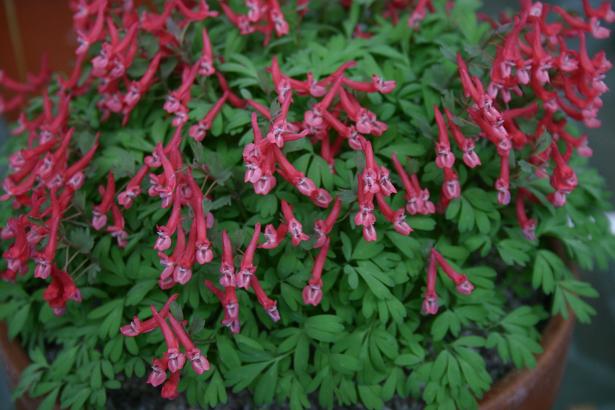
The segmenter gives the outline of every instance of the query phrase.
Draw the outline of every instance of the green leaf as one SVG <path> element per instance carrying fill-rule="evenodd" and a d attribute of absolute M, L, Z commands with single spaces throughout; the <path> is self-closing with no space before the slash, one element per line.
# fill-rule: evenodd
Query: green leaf
<path fill-rule="evenodd" d="M 158 282 L 156 279 L 141 279 L 131 287 L 131 289 L 127 292 L 125 305 L 129 306 L 136 305 L 141 302 L 148 292 L 156 286 Z"/>
<path fill-rule="evenodd" d="M 7 321 L 8 325 L 8 334 L 10 339 L 14 338 L 22 331 L 29 316 L 30 308 L 30 304 L 26 304 L 21 306 L 13 316 Z"/>
<path fill-rule="evenodd" d="M 323 342 L 335 342 L 342 336 L 344 329 L 341 319 L 338 316 L 322 314 L 309 317 L 304 324 L 304 330 L 309 337 L 315 340 Z"/>

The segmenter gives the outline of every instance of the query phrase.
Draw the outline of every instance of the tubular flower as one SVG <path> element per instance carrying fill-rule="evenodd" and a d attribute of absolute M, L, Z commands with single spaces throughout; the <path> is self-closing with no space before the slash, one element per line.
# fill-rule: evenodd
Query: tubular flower
<path fill-rule="evenodd" d="M 322 281 L 321 277 L 323 268 L 326 261 L 326 257 L 329 250 L 330 243 L 329 239 L 326 239 L 320 250 L 316 259 L 313 264 L 311 276 L 307 284 L 302 293 L 304 303 L 316 306 L 321 302 L 323 294 L 322 291 Z"/>
<path fill-rule="evenodd" d="M 284 200 L 282 200 L 281 205 L 283 214 L 286 222 L 285 222 L 288 227 L 288 232 L 291 237 L 291 241 L 294 246 L 298 246 L 301 242 L 309 240 L 309 236 L 303 232 L 302 224 L 297 220 L 293 213 L 293 210 L 290 204 L 289 204 Z"/>
<path fill-rule="evenodd" d="M 175 373 L 182 369 L 185 363 L 185 355 L 179 351 L 179 346 L 176 335 L 173 332 L 164 318 L 162 318 L 153 305 L 151 309 L 153 316 L 162 332 L 167 346 L 166 356 L 168 360 L 168 368 L 171 373 Z"/>
<path fill-rule="evenodd" d="M 240 268 L 235 277 L 235 283 L 237 287 L 247 289 L 250 285 L 250 281 L 256 271 L 256 267 L 253 263 L 254 256 L 260 235 L 261 228 L 261 224 L 256 224 L 254 228 L 254 232 L 241 261 Z"/>

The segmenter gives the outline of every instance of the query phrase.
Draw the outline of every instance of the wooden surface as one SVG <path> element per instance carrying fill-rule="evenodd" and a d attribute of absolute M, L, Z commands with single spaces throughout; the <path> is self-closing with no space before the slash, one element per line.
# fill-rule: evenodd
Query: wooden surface
<path fill-rule="evenodd" d="M 38 72 L 43 54 L 47 54 L 51 69 L 67 72 L 74 62 L 75 35 L 72 30 L 72 16 L 68 0 L 0 0 L 0 68 L 6 71 L 11 77 L 22 81 L 26 78 L 24 70 L 19 70 L 17 63 L 20 53 L 23 57 L 26 72 Z M 18 29 L 22 47 L 19 51 L 14 49 L 15 40 L 10 31 L 11 24 L 16 25 Z M 7 2 L 11 2 L 16 12 L 16 20 L 9 23 L 7 13 Z"/>

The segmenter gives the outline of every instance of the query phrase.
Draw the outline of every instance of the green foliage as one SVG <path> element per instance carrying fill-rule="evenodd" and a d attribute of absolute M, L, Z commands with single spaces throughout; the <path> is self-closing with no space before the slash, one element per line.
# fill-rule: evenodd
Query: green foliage
<path fill-rule="evenodd" d="M 594 312 L 583 298 L 598 296 L 589 285 L 578 280 L 567 265 L 568 260 L 585 269 L 605 265 L 615 252 L 604 211 L 608 206 L 602 179 L 579 160 L 575 164 L 580 185 L 562 209 L 533 204 L 531 211 L 539 220 L 536 242 L 523 239 L 512 209 L 500 207 L 490 186 L 498 171 L 488 165 L 472 170 L 460 169 L 463 197 L 452 202 L 444 214 L 407 218 L 414 231 L 409 238 L 399 235 L 384 221 L 378 221 L 379 241 L 366 243 L 345 215 L 332 234 L 336 245 L 324 267 L 324 299 L 319 307 L 304 306 L 300 296 L 311 267 L 310 249 L 284 245 L 274 252 L 257 252 L 258 273 L 270 295 L 278 301 L 282 323 L 272 324 L 250 295 L 240 294 L 242 333 L 232 337 L 220 323 L 222 316 L 217 300 L 201 286 L 204 278 L 216 281 L 218 261 L 195 270 L 191 283 L 173 290 L 181 294 L 172 312 L 188 320 L 191 337 L 210 359 L 213 368 L 200 377 L 184 372 L 181 388 L 191 406 L 210 408 L 227 401 L 229 394 L 249 389 L 257 407 L 273 402 L 288 402 L 291 409 L 311 408 L 313 398 L 327 409 L 337 404 L 377 409 L 396 395 L 422 401 L 427 409 L 472 409 L 492 384 L 482 353 L 489 352 L 517 367 L 532 367 L 541 348 L 537 325 L 548 317 L 542 304 L 547 302 L 552 313 L 587 321 Z M 93 93 L 76 98 L 70 119 L 86 131 L 101 131 L 102 152 L 89 169 L 87 182 L 72 206 L 78 217 L 64 222 L 61 257 L 82 291 L 83 303 L 69 305 L 65 315 L 57 318 L 42 301 L 42 284 L 31 281 L 32 272 L 12 283 L 0 283 L 0 318 L 8 322 L 10 337 L 19 337 L 33 359 L 14 395 L 46 396 L 40 408 L 51 409 L 57 400 L 63 408 L 103 408 L 109 390 L 118 389 L 126 377 L 145 378 L 149 361 L 160 354 L 161 336 L 158 331 L 135 339 L 120 336 L 119 327 L 135 316 L 147 319 L 150 305 L 160 306 L 169 295 L 157 287 L 160 264 L 152 247 L 156 225 L 163 222 L 168 210 L 161 210 L 158 202 L 141 196 L 125 215 L 130 236 L 128 246 L 122 250 L 113 245 L 109 236 L 87 228 L 96 191 L 111 168 L 123 184 L 157 142 L 170 139 L 172 131 L 161 107 L 173 66 L 163 67 L 162 86 L 153 88 L 124 128 L 117 117 L 101 124 L 92 108 Z M 320 24 L 306 22 L 288 36 L 263 47 L 257 37 L 242 37 L 223 20 L 214 20 L 208 28 L 215 48 L 226 56 L 219 68 L 230 80 L 230 86 L 268 106 L 273 101 L 272 84 L 264 70 L 277 54 L 286 73 L 298 77 L 312 71 L 317 78 L 329 74 L 348 59 L 358 61 L 351 77 L 363 80 L 375 73 L 398 82 L 392 95 L 370 95 L 365 102 L 387 123 L 390 129 L 372 143 L 379 159 L 386 162 L 392 153 L 413 158 L 412 166 L 432 192 L 438 192 L 442 177 L 433 164 L 433 104 L 446 103 L 454 112 L 460 88 L 452 61 L 459 50 L 479 59 L 489 43 L 486 25 L 476 22 L 474 1 L 457 1 L 449 18 L 441 11 L 427 17 L 418 33 L 380 19 L 372 23 L 377 33 L 370 41 L 350 36 L 355 23 L 370 18 L 363 12 L 369 1 L 354 2 L 349 18 L 336 2 L 315 2 Z M 207 174 L 213 199 L 206 199 L 206 208 L 217 215 L 212 238 L 227 229 L 236 248 L 245 246 L 249 234 L 243 226 L 278 221 L 277 200 L 297 195 L 287 183 L 268 197 L 257 196 L 242 182 L 241 151 L 252 138 L 247 112 L 226 107 L 202 145 L 190 141 L 182 146 L 199 184 Z M 347 207 L 359 166 L 353 152 L 342 154 L 335 163 L 335 175 L 310 145 L 296 142 L 286 148 L 293 163 L 319 185 L 340 196 Z M 420 315 L 426 252 L 434 244 L 477 286 L 472 296 L 458 296 L 449 280 L 438 281 L 441 311 L 434 317 Z M 199 120 L 218 97 L 206 78 L 192 94 L 190 119 Z M 306 228 L 319 216 L 310 203 L 295 207 Z M 494 157 L 494 148 L 482 143 L 476 148 L 484 164 Z M 186 45 L 199 36 L 198 26 L 184 32 Z M 531 191 L 544 198 L 544 187 L 532 182 Z M 510 304 L 511 297 L 523 301 L 521 308 Z M 44 347 L 56 353 L 51 360 L 44 355 Z M 563 252 L 554 252 L 553 243 L 562 243 Z"/>

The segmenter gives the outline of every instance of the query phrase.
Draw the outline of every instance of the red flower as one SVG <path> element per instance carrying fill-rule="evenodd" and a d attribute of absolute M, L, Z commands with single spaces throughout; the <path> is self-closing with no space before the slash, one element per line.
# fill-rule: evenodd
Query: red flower
<path fill-rule="evenodd" d="M 254 291 L 260 304 L 274 322 L 280 321 L 280 315 L 278 310 L 276 301 L 273 300 L 268 297 L 262 288 L 256 276 L 251 274 L 250 279 L 250 285 Z"/>
<path fill-rule="evenodd" d="M 314 306 L 320 304 L 323 295 L 322 292 L 322 281 L 321 277 L 323 268 L 326 261 L 326 257 L 329 250 L 330 240 L 326 239 L 320 250 L 312 268 L 311 278 L 309 279 L 308 284 L 303 290 L 302 295 L 305 304 L 310 304 Z"/>
<path fill-rule="evenodd" d="M 291 236 L 291 241 L 294 246 L 298 246 L 302 241 L 307 241 L 310 237 L 303 232 L 302 224 L 295 218 L 293 211 L 292 206 L 283 199 L 281 203 L 282 210 L 286 223 L 288 227 L 288 231 Z"/>
<path fill-rule="evenodd" d="M 205 117 L 195 125 L 192 126 L 189 131 L 189 135 L 194 139 L 199 142 L 203 140 L 206 135 L 207 131 L 212 127 L 213 122 L 226 102 L 229 96 L 229 92 L 224 92 L 222 96 L 212 107 Z"/>
<path fill-rule="evenodd" d="M 429 263 L 427 271 L 426 289 L 424 295 L 424 299 L 422 305 L 422 313 L 425 314 L 435 315 L 438 311 L 439 307 L 438 301 L 438 297 L 436 293 L 437 267 L 437 263 L 435 253 L 431 252 L 429 259 Z"/>
<path fill-rule="evenodd" d="M 222 235 L 223 248 L 222 261 L 220 267 L 220 285 L 224 287 L 235 286 L 235 268 L 233 258 L 232 244 L 229 236 L 226 230 L 223 230 Z"/>
<path fill-rule="evenodd" d="M 66 304 L 69 300 L 73 300 L 77 302 L 81 302 L 81 295 L 79 290 L 74 283 L 73 280 L 69 274 L 53 266 L 51 272 L 51 276 L 52 280 L 49 286 L 44 290 L 43 297 L 56 315 L 62 315 L 65 310 Z"/>
<path fill-rule="evenodd" d="M 273 249 L 277 247 L 281 242 L 284 238 L 288 232 L 288 225 L 282 222 L 277 229 L 271 224 L 266 225 L 264 232 L 265 242 L 259 245 L 259 248 L 269 249 Z"/>
<path fill-rule="evenodd" d="M 239 270 L 235 276 L 235 282 L 237 287 L 247 289 L 250 284 L 250 278 L 254 275 L 256 268 L 253 263 L 254 256 L 258 241 L 261 229 L 261 225 L 257 223 L 254 227 L 254 232 L 249 244 L 244 253 Z"/>
<path fill-rule="evenodd" d="M 109 172 L 107 176 L 107 183 L 104 189 L 101 185 L 99 188 L 99 192 L 102 196 L 102 200 L 101 203 L 93 208 L 92 226 L 93 226 L 95 230 L 99 230 L 103 228 L 107 223 L 107 214 L 111 207 L 113 203 L 113 199 L 115 194 L 115 180 L 112 172 Z"/>
<path fill-rule="evenodd" d="M 120 332 L 125 336 L 129 337 L 133 337 L 150 332 L 157 328 L 158 328 L 158 323 L 154 317 L 151 318 L 144 321 L 140 321 L 140 320 L 136 315 L 131 322 L 127 325 L 121 327 Z M 179 294 L 176 293 L 170 296 L 165 303 L 159 314 L 163 319 L 166 318 L 169 312 L 171 303 L 172 303 L 178 298 Z M 166 364 L 164 365 L 165 369 L 166 369 Z"/>
<path fill-rule="evenodd" d="M 171 314 L 168 317 L 170 324 L 185 350 L 187 358 L 191 363 L 194 372 L 200 375 L 209 369 L 210 365 L 206 357 L 201 353 L 200 349 L 196 348 L 194 344 L 186 332 L 183 325 L 178 322 Z"/>
<path fill-rule="evenodd" d="M 185 355 L 179 351 L 179 345 L 176 336 L 173 332 L 164 318 L 162 318 L 153 305 L 151 309 L 153 316 L 162 332 L 167 345 L 168 368 L 171 373 L 175 373 L 182 369 L 185 363 Z"/>
<path fill-rule="evenodd" d="M 467 295 L 471 294 L 475 288 L 465 275 L 460 274 L 453 269 L 450 265 L 439 252 L 432 248 L 432 253 L 437 261 L 439 265 L 448 277 L 455 283 L 457 291 L 462 294 Z"/>
<path fill-rule="evenodd" d="M 317 220 L 314 225 L 314 231 L 317 237 L 314 246 L 315 248 L 319 248 L 323 246 L 327 240 L 327 236 L 331 231 L 338 217 L 341 210 L 341 201 L 338 197 L 335 202 L 331 211 L 325 220 Z"/>

